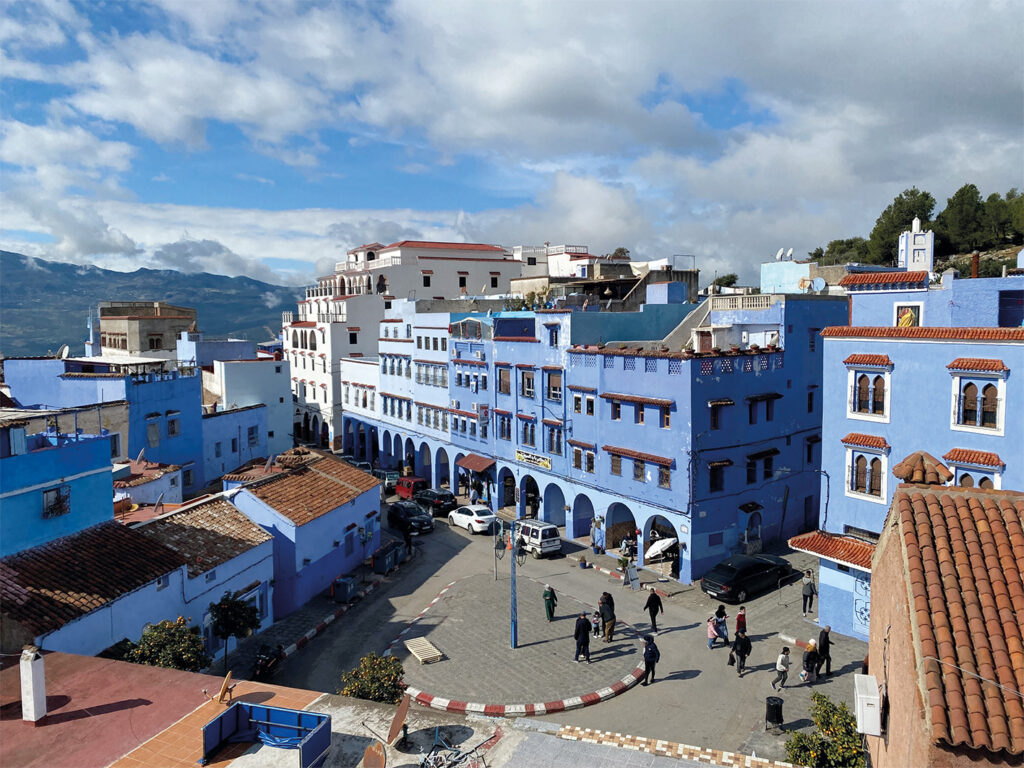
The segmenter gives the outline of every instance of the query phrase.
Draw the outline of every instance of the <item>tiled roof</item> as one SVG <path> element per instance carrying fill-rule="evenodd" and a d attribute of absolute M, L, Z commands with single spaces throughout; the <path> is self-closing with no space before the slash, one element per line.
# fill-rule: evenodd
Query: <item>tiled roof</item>
<path fill-rule="evenodd" d="M 955 464 L 967 464 L 1000 468 L 1006 465 L 996 453 L 969 449 L 954 448 L 944 454 L 943 459 Z"/>
<path fill-rule="evenodd" d="M 918 451 L 911 454 L 893 467 L 892 472 L 895 477 L 907 483 L 934 485 L 946 485 L 953 477 L 953 473 L 936 458 L 924 451 Z"/>
<path fill-rule="evenodd" d="M 605 445 L 601 447 L 607 452 L 612 454 L 669 467 L 674 463 L 674 459 L 641 452 L 630 449 L 608 445 Z"/>
<path fill-rule="evenodd" d="M 919 685 L 931 737 L 937 742 L 1018 755 L 1024 753 L 1024 702 L 1016 692 L 1024 688 L 1024 632 L 1020 616 L 1024 616 L 1024 493 L 953 488 L 927 488 L 903 486 L 897 490 L 892 503 L 907 573 L 907 583 Z"/>
<path fill-rule="evenodd" d="M 246 488 L 271 507 L 297 525 L 303 525 L 355 499 L 380 485 L 375 477 L 331 456 L 323 456 L 319 460 L 307 464 L 287 474 L 275 475 Z"/>
<path fill-rule="evenodd" d="M 671 407 L 674 403 L 672 399 L 657 398 L 616 393 L 606 393 L 601 393 L 600 397 L 607 400 L 628 402 L 632 403 L 654 405 L 665 407 Z"/>
<path fill-rule="evenodd" d="M 0 599 L 5 617 L 26 627 L 36 635 L 47 633 L 87 614 L 185 564 L 183 557 L 158 542 L 114 521 L 108 521 L 80 532 L 9 556 L 0 561 Z"/>
<path fill-rule="evenodd" d="M 929 273 L 925 271 L 916 271 L 898 272 L 877 272 L 848 274 L 839 281 L 838 286 L 867 285 L 920 283 L 929 281 Z"/>
<path fill-rule="evenodd" d="M 823 329 L 821 333 L 823 337 L 893 338 L 908 339 L 992 341 L 1024 341 L 1024 328 L 992 327 L 883 327 L 831 326 Z"/>
<path fill-rule="evenodd" d="M 113 486 L 117 488 L 124 488 L 140 486 L 158 479 L 166 474 L 176 472 L 182 468 L 178 465 L 170 465 L 145 461 L 139 462 L 132 460 L 130 464 L 130 474 L 120 479 L 114 481 Z"/>
<path fill-rule="evenodd" d="M 875 549 L 875 544 L 849 536 L 830 533 L 818 530 L 799 535 L 790 539 L 788 543 L 792 549 L 816 555 L 825 559 L 870 572 L 872 559 Z"/>
<path fill-rule="evenodd" d="M 884 437 L 869 435 L 861 433 L 850 433 L 841 439 L 842 444 L 861 446 L 881 450 L 885 450 L 890 447 Z"/>
<path fill-rule="evenodd" d="M 947 369 L 954 370 L 999 372 L 1008 371 L 1009 369 L 1003 361 L 999 359 L 967 358 L 957 358 L 947 365 Z"/>
<path fill-rule="evenodd" d="M 852 354 L 842 362 L 846 365 L 880 366 L 892 366 L 892 361 L 888 356 L 883 354 Z"/>
<path fill-rule="evenodd" d="M 272 535 L 252 521 L 224 498 L 217 498 L 189 507 L 139 526 L 136 530 L 176 552 L 187 561 L 189 577 L 193 578 L 220 565 L 265 542 L 272 540 Z"/>

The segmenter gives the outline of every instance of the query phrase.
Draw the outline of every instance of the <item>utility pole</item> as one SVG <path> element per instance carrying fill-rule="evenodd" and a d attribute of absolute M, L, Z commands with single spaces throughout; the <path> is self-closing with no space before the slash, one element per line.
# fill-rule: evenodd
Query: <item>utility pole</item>
<path fill-rule="evenodd" d="M 510 524 L 509 544 L 510 564 L 511 571 L 510 586 L 510 648 L 515 650 L 518 646 L 517 590 L 517 578 L 516 563 L 518 551 L 516 543 L 515 528 L 515 519 Z"/>

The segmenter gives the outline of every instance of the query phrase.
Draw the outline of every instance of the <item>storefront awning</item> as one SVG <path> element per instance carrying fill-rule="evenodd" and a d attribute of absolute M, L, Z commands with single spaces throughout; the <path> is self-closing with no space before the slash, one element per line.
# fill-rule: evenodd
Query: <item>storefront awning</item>
<path fill-rule="evenodd" d="M 473 472 L 484 472 L 491 468 L 495 463 L 494 459 L 474 454 L 470 454 L 456 461 L 456 465 Z"/>

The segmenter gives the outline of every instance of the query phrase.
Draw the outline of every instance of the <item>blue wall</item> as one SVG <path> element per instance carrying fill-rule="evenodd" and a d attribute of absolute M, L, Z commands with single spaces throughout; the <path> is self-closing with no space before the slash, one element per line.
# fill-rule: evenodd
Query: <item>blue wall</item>
<path fill-rule="evenodd" d="M 202 431 L 203 473 L 207 483 L 225 474 L 233 471 L 243 464 L 255 458 L 268 457 L 266 407 L 262 406 L 223 411 L 203 415 L 201 422 Z M 253 426 L 256 430 L 256 442 L 249 444 L 249 430 Z M 216 455 L 219 442 L 220 456 Z"/>
<path fill-rule="evenodd" d="M 936 327 L 941 326 L 970 327 L 996 327 L 997 322 L 1000 292 L 1024 291 L 1024 276 L 1013 276 L 1004 278 L 953 279 L 943 275 L 942 286 L 932 286 L 928 291 L 884 291 L 857 293 L 852 296 L 851 326 L 893 326 L 893 303 L 923 302 L 921 325 Z"/>
<path fill-rule="evenodd" d="M 7 455 L 0 458 L 0 501 L 4 512 L 0 517 L 0 556 L 6 556 L 82 530 L 113 517 L 113 489 L 110 458 L 110 442 L 107 436 L 79 435 L 78 439 L 40 434 L 27 437 L 26 444 L 29 452 L 19 455 Z M 43 497 L 46 490 L 66 485 L 69 493 L 69 513 L 43 519 Z M 0 434 L 0 443 L 7 437 Z"/>

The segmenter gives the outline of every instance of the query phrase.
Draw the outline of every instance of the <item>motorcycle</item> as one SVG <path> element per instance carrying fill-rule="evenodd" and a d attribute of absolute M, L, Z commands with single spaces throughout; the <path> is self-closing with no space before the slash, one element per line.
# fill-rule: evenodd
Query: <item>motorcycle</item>
<path fill-rule="evenodd" d="M 252 675 L 252 679 L 261 679 L 266 676 L 285 659 L 285 654 L 283 646 L 279 644 L 273 651 L 269 646 L 264 644 L 260 646 L 256 656 Z"/>

